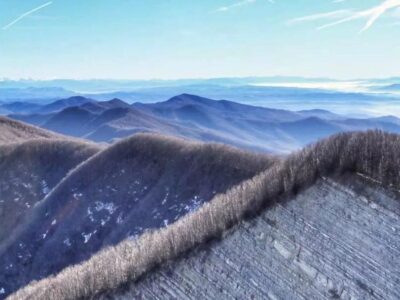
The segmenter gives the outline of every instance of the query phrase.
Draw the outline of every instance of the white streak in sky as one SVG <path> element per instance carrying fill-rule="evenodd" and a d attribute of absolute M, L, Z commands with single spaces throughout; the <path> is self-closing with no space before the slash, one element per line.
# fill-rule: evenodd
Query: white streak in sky
<path fill-rule="evenodd" d="M 48 2 L 43 4 L 35 8 L 24 13 L 8 24 L 3 27 L 2 30 L 6 30 L 8 29 L 26 17 L 48 6 L 52 4 L 53 2 L 54 1 L 50 1 Z"/>
<path fill-rule="evenodd" d="M 367 23 L 365 25 L 362 29 L 361 32 L 368 30 L 379 18 L 389 10 L 395 9 L 400 7 L 400 0 L 385 0 L 381 4 L 369 9 L 362 11 L 358 11 L 353 13 L 348 17 L 339 20 L 319 27 L 318 29 L 323 29 L 334 26 L 351 21 L 359 19 L 367 19 Z"/>
<path fill-rule="evenodd" d="M 214 13 L 221 12 L 225 12 L 229 10 L 243 6 L 249 5 L 254 3 L 258 0 L 243 0 L 239 2 L 237 2 L 235 3 L 227 6 L 223 6 L 213 11 Z M 276 2 L 273 0 L 268 0 L 266 1 L 270 3 L 273 4 Z"/>
<path fill-rule="evenodd" d="M 351 14 L 352 12 L 348 10 L 337 10 L 335 11 L 311 15 L 306 16 L 293 19 L 288 21 L 289 25 L 297 23 L 313 21 L 328 19 L 336 19 L 341 17 L 345 17 Z"/>

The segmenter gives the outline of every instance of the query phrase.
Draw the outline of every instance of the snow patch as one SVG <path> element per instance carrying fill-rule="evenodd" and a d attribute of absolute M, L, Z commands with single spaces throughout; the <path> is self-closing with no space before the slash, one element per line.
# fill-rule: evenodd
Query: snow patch
<path fill-rule="evenodd" d="M 84 238 L 84 242 L 85 244 L 90 240 L 91 236 L 97 232 L 97 230 L 94 231 L 94 232 L 86 234 L 84 233 L 82 233 L 82 237 Z"/>
<path fill-rule="evenodd" d="M 43 194 L 46 195 L 50 192 L 50 190 L 46 181 L 44 180 L 42 180 L 41 185 Z"/>
<path fill-rule="evenodd" d="M 92 223 L 93 222 L 95 221 L 95 220 L 93 216 L 93 212 L 92 212 L 90 207 L 88 207 L 87 210 L 87 215 Z"/>
<path fill-rule="evenodd" d="M 109 219 L 110 221 L 110 216 L 106 216 L 108 217 L 106 219 L 102 219 L 101 222 L 101 226 L 103 226 L 108 223 Z"/>
<path fill-rule="evenodd" d="M 117 224 L 122 224 L 123 220 L 122 214 L 121 212 L 118 216 L 117 221 L 116 219 Z"/>
<path fill-rule="evenodd" d="M 72 246 L 71 245 L 70 239 L 68 238 L 64 240 L 63 243 L 68 247 Z"/>
<path fill-rule="evenodd" d="M 108 211 L 109 214 L 113 214 L 116 211 L 117 207 L 114 203 L 110 202 L 109 203 L 105 203 L 98 201 L 96 202 L 95 203 L 95 210 L 99 212 L 100 211 L 104 210 Z"/>
<path fill-rule="evenodd" d="M 196 195 L 190 200 L 188 205 L 185 205 L 184 210 L 188 212 L 192 212 L 196 210 L 200 207 L 203 202 L 200 196 Z"/>
<path fill-rule="evenodd" d="M 46 239 L 46 238 L 48 234 L 48 229 L 43 235 L 42 233 L 42 238 L 43 240 Z"/>
<path fill-rule="evenodd" d="M 163 205 L 165 205 L 167 201 L 169 196 L 169 192 L 167 188 L 166 190 L 166 194 L 164 198 L 161 203 Z"/>

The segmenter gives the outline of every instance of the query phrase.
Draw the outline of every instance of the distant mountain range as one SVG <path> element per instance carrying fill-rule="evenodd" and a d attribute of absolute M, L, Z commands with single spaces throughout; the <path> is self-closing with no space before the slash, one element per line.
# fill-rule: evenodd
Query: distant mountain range
<path fill-rule="evenodd" d="M 380 90 L 392 92 L 399 92 L 400 90 L 400 84 L 390 84 L 392 85 L 383 86 L 385 87 L 380 87 Z"/>
<path fill-rule="evenodd" d="M 339 132 L 372 129 L 380 129 L 396 133 L 400 133 L 400 119 L 393 116 L 356 119 L 337 114 L 321 109 L 294 111 L 261 107 L 243 104 L 225 100 L 215 100 L 188 94 L 184 94 L 170 98 L 168 101 L 153 103 L 138 103 L 130 104 L 118 99 L 106 101 L 98 101 L 80 96 L 63 99 L 43 105 L 24 103 L 14 103 L 3 105 L 4 108 L 15 111 L 9 117 L 51 130 L 62 134 L 87 139 L 98 142 L 111 142 L 138 132 L 154 132 L 204 141 L 220 142 L 258 151 L 277 152 L 288 152 L 327 136 Z"/>
<path fill-rule="evenodd" d="M 0 81 L 0 102 L 6 103 L 17 102 L 22 102 L 27 101 L 31 103 L 44 103 L 53 101 L 57 99 L 69 97 L 76 95 L 76 93 L 59 87 L 33 87 L 29 86 L 22 88 L 7 88 L 1 87 L 5 83 Z"/>

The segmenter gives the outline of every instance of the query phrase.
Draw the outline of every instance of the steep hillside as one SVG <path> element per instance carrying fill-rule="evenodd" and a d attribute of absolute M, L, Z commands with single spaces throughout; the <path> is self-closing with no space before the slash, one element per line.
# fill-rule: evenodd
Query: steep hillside
<path fill-rule="evenodd" d="M 39 279 L 59 271 L 66 266 L 86 260 L 104 246 L 113 245 L 127 238 L 136 237 L 148 229 L 164 227 L 190 212 L 194 211 L 217 194 L 226 192 L 230 187 L 270 167 L 277 159 L 262 155 L 257 155 L 230 148 L 222 145 L 197 143 L 154 135 L 137 135 L 131 138 L 121 141 L 92 157 L 69 174 L 45 199 L 35 210 L 32 218 L 20 226 L 17 236 L 4 247 L 0 249 L 0 268 L 5 271 L 0 274 L 0 286 L 8 293 L 26 284 L 33 279 Z M 25 245 L 23 249 L 19 248 L 21 244 Z"/>
<path fill-rule="evenodd" d="M 310 299 L 349 297 L 398 299 L 399 268 L 397 263 L 399 240 L 399 195 L 400 177 L 398 167 L 400 163 L 400 136 L 376 131 L 340 134 L 306 148 L 250 179 L 215 197 L 197 211 L 182 218 L 167 228 L 144 234 L 137 241 L 127 240 L 112 248 L 106 249 L 83 264 L 65 270 L 56 276 L 31 285 L 14 295 L 11 299 L 37 299 L 53 297 L 58 299 L 83 298 L 108 294 L 111 298 L 152 297 L 154 291 L 171 298 L 182 298 L 182 289 L 187 296 L 206 298 L 229 298 L 233 296 L 256 299 L 257 297 L 275 299 L 282 295 Z M 207 241 L 213 241 L 217 244 L 207 252 L 188 259 L 188 265 L 180 259 L 170 266 L 164 267 L 135 284 L 145 274 L 168 260 L 184 257 L 184 253 L 202 244 L 205 250 Z M 123 285 L 128 288 L 117 293 L 111 291 Z M 250 225 L 246 225 L 245 219 L 255 220 Z M 233 229 L 233 235 L 229 234 L 229 229 Z"/>
<path fill-rule="evenodd" d="M 42 139 L 44 140 L 34 140 L 20 143 L 4 145 L 0 145 L 0 242 L 11 234 L 13 229 L 19 224 L 27 218 L 27 213 L 41 200 L 47 195 L 50 191 L 71 169 L 97 152 L 99 148 L 93 145 L 74 141 Z"/>
<path fill-rule="evenodd" d="M 398 288 L 400 271 L 398 261 L 400 238 L 400 209 L 399 202 L 400 198 L 380 188 L 367 188 L 368 182 L 353 176 L 342 180 L 321 179 L 310 188 L 300 193 L 289 202 L 276 205 L 253 220 L 243 222 L 230 233 L 220 242 L 216 241 L 191 253 L 150 273 L 138 282 L 123 287 L 118 291 L 105 292 L 97 299 L 154 299 L 161 296 L 162 299 L 349 299 L 379 299 L 396 300 L 400 298 L 400 292 Z"/>
<path fill-rule="evenodd" d="M 36 127 L 17 121 L 4 117 L 0 116 L 0 144 L 5 144 L 19 142 L 28 140 L 32 139 L 45 138 L 51 139 L 52 138 L 63 138 L 55 133 Z"/>

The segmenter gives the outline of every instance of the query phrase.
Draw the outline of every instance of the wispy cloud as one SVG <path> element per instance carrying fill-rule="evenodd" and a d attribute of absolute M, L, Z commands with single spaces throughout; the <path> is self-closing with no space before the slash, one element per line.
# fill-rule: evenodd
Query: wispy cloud
<path fill-rule="evenodd" d="M 363 32 L 367 30 L 384 14 L 388 11 L 400 7 L 400 0 L 385 0 L 381 4 L 366 10 L 353 12 L 350 16 L 343 18 L 339 20 L 319 27 L 318 29 L 323 29 L 334 26 L 344 23 L 359 19 L 367 19 L 367 22 L 360 32 Z"/>
<path fill-rule="evenodd" d="M 288 25 L 296 23 L 315 21 L 330 19 L 336 21 L 317 27 L 318 30 L 320 30 L 335 26 L 344 23 L 359 19 L 367 19 L 366 25 L 362 28 L 360 32 L 363 32 L 371 28 L 374 23 L 383 15 L 387 12 L 393 10 L 396 15 L 400 7 L 400 0 L 384 0 L 381 4 L 366 10 L 357 11 L 347 10 L 338 10 L 325 13 L 315 14 L 293 19 L 288 21 Z M 347 0 L 335 0 L 334 3 L 344 2 Z"/>
<path fill-rule="evenodd" d="M 213 13 L 224 12 L 237 8 L 255 3 L 258 1 L 256 0 L 244 0 L 237 2 L 230 5 L 220 7 L 213 11 L 212 11 Z M 272 4 L 276 2 L 273 0 L 265 0 L 268 2 Z"/>
<path fill-rule="evenodd" d="M 331 12 L 315 14 L 297 18 L 292 19 L 287 22 L 290 25 L 298 23 L 307 22 L 330 19 L 335 19 L 342 18 L 348 16 L 352 13 L 350 10 L 338 10 L 334 11 L 331 11 Z"/>
<path fill-rule="evenodd" d="M 37 7 L 26 12 L 22 14 L 11 22 L 6 25 L 3 28 L 2 26 L 2 30 L 6 30 L 8 29 L 23 19 L 32 14 L 52 4 L 53 2 L 54 1 L 49 1 Z"/>

